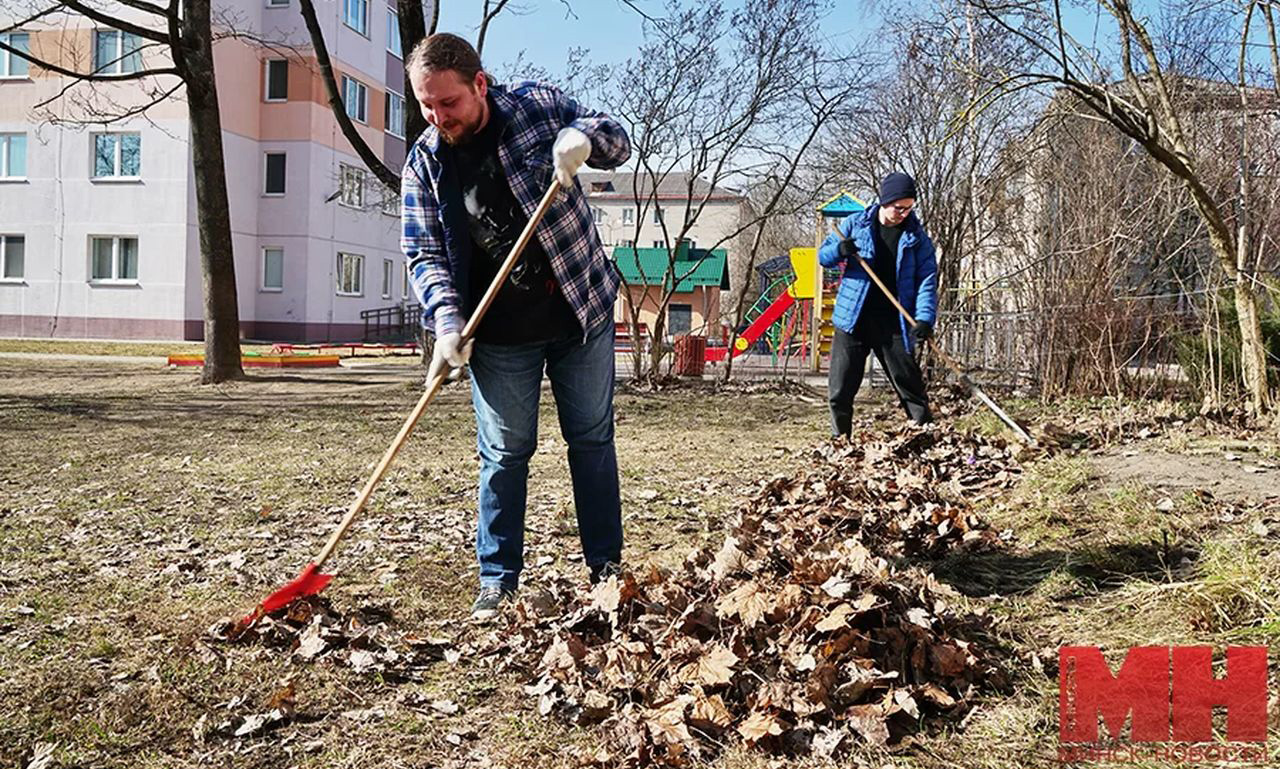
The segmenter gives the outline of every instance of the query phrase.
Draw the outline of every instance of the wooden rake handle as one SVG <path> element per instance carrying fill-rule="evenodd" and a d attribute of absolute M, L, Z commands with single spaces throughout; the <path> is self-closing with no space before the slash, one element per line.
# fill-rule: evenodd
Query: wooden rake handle
<path fill-rule="evenodd" d="M 330 536 L 314 563 L 318 569 L 331 555 L 380 482 L 423 413 L 441 389 L 451 370 L 445 367 L 430 382 L 364 486 L 338 526 Z M 532 237 L 537 226 L 561 189 L 559 181 L 554 178 L 528 222 L 461 332 L 461 345 L 465 345 L 474 335 L 480 323 Z"/>

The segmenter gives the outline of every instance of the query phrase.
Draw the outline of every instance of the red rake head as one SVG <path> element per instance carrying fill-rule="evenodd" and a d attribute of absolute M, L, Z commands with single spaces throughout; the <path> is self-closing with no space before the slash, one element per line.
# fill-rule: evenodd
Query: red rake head
<path fill-rule="evenodd" d="M 263 614 L 287 607 L 295 601 L 319 593 L 331 582 L 332 575 L 318 573 L 318 566 L 314 563 L 309 563 L 296 578 L 268 596 L 253 613 L 242 621 L 248 625 Z"/>

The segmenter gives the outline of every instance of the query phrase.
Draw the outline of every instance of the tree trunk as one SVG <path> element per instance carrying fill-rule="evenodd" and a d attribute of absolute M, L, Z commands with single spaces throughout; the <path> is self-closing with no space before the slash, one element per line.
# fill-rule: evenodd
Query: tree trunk
<path fill-rule="evenodd" d="M 189 114 L 201 253 L 204 317 L 205 360 L 201 382 L 207 384 L 243 378 L 235 271 L 219 110 L 211 44 L 210 0 L 188 0 L 184 20 L 182 56 Z"/>
<path fill-rule="evenodd" d="M 1268 413 L 1270 406 L 1270 393 L 1267 378 L 1267 360 L 1256 298 L 1248 282 L 1249 278 L 1245 272 L 1238 271 L 1233 285 L 1235 305 L 1241 338 L 1241 366 L 1244 383 L 1250 399 L 1250 412 L 1259 416 Z"/>
<path fill-rule="evenodd" d="M 423 3 L 419 0 L 397 0 L 396 4 L 398 13 L 402 51 L 406 59 L 415 45 L 429 34 L 434 33 L 435 21 L 438 16 L 438 2 L 433 3 L 433 18 L 430 32 L 428 32 Z M 405 135 L 406 149 L 411 148 L 427 124 L 414 95 L 407 71 L 404 75 L 405 121 Z"/>

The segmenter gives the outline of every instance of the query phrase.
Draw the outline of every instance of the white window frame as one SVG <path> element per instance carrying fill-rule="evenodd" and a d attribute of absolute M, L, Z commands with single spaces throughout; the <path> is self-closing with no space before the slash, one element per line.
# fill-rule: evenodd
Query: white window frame
<path fill-rule="evenodd" d="M 367 184 L 367 174 L 365 169 L 339 162 L 339 183 L 340 187 L 338 201 L 339 205 L 352 208 L 363 209 L 365 204 L 365 188 Z M 354 191 L 354 195 L 348 194 Z M 348 181 L 349 177 L 352 181 Z"/>
<path fill-rule="evenodd" d="M 400 40 L 398 11 L 388 6 L 387 9 L 387 52 L 392 54 L 395 57 L 403 61 L 404 57 Z"/>
<path fill-rule="evenodd" d="M 0 50 L 0 80 L 30 80 L 30 62 L 5 50 Z M 13 44 L 14 36 L 20 36 L 26 38 L 26 51 L 30 52 L 30 33 L 22 30 L 12 30 L 0 35 L 0 39 L 9 46 L 20 47 Z M 21 74 L 13 74 L 15 61 L 26 65 L 27 71 Z"/>
<path fill-rule="evenodd" d="M 381 207 L 381 211 L 384 215 L 399 217 L 402 215 L 402 201 L 400 193 L 397 191 L 391 190 L 383 186 L 383 195 Z"/>
<path fill-rule="evenodd" d="M 261 250 L 261 276 L 259 284 L 259 291 L 265 293 L 279 293 L 283 292 L 284 284 L 284 248 L 281 246 L 264 246 Z M 280 258 L 280 286 L 269 286 L 266 284 L 267 274 L 267 258 L 268 252 L 279 252 Z"/>
<path fill-rule="evenodd" d="M 655 205 L 653 212 L 653 224 L 661 224 L 663 221 L 663 211 L 661 207 Z"/>
<path fill-rule="evenodd" d="M 138 258 L 138 270 L 140 273 L 140 241 L 137 235 L 107 235 L 91 235 L 89 239 L 88 260 L 88 282 L 92 285 L 110 286 L 114 285 L 131 286 L 140 284 L 138 277 L 124 278 L 119 277 L 121 267 L 120 262 L 121 240 L 133 240 Z M 111 277 L 105 278 L 93 277 L 94 241 L 108 239 L 112 242 L 112 268 Z"/>
<path fill-rule="evenodd" d="M 602 223 L 605 217 L 605 212 L 603 208 L 598 206 L 595 206 L 591 208 L 594 223 L 598 225 Z"/>
<path fill-rule="evenodd" d="M 280 58 L 264 59 L 263 74 L 264 79 L 263 88 L 263 98 L 264 102 L 273 103 L 282 103 L 288 101 L 288 60 Z M 275 63 L 283 63 L 285 70 L 285 95 L 282 97 L 272 97 L 270 88 L 271 84 L 271 65 Z"/>
<path fill-rule="evenodd" d="M 272 150 L 263 153 L 263 173 L 262 196 L 267 197 L 284 197 L 287 192 L 287 170 L 288 166 L 287 155 L 288 153 L 284 151 Z M 284 189 L 279 192 L 269 192 L 267 188 L 268 182 L 269 156 L 278 155 L 284 157 Z"/>
<path fill-rule="evenodd" d="M 403 302 L 409 300 L 411 278 L 407 260 L 404 265 L 404 269 L 401 272 L 403 280 L 402 283 L 402 291 L 401 298 Z"/>
<path fill-rule="evenodd" d="M 25 133 L 9 132 L 11 133 L 0 133 L 0 182 L 25 182 L 28 177 L 25 172 L 22 176 L 10 175 L 10 164 L 12 144 L 12 137 L 23 137 L 23 169 L 29 172 L 29 158 L 27 150 L 29 142 Z"/>
<path fill-rule="evenodd" d="M 368 124 L 368 105 L 369 101 L 368 88 L 363 82 L 343 74 L 342 79 L 342 92 L 344 107 L 347 115 L 352 119 L 363 124 Z M 354 88 L 353 92 L 356 97 L 355 114 L 353 114 L 352 101 L 348 92 L 348 88 Z"/>
<path fill-rule="evenodd" d="M 630 207 L 623 207 L 621 219 L 623 225 L 627 225 L 634 224 L 634 208 Z"/>
<path fill-rule="evenodd" d="M 364 256 L 359 254 L 338 251 L 337 255 L 336 270 L 336 292 L 337 296 L 363 297 L 363 278 Z M 355 259 L 358 266 L 354 273 L 357 285 L 354 291 L 350 290 L 344 291 L 342 285 L 344 257 Z"/>
<path fill-rule="evenodd" d="M 0 284 L 25 284 L 25 268 L 26 238 L 25 234 L 11 233 L 0 234 Z M 18 238 L 22 239 L 24 247 L 24 260 L 21 274 L 14 276 L 6 276 L 8 265 L 10 240 Z"/>
<path fill-rule="evenodd" d="M 633 249 L 635 248 L 634 240 L 626 239 L 620 239 L 618 242 L 618 247 Z"/>
<path fill-rule="evenodd" d="M 140 50 L 143 44 L 136 36 L 118 29 L 110 27 L 99 27 L 94 29 L 93 44 L 93 62 L 96 66 L 98 55 L 99 33 L 114 32 L 116 36 L 116 59 L 100 70 L 95 69 L 92 74 L 130 74 L 140 71 L 144 66 L 141 60 Z M 127 35 L 137 41 L 138 48 L 128 54 L 124 51 L 125 35 Z M 134 52 L 138 53 L 136 67 L 130 62 Z"/>
<path fill-rule="evenodd" d="M 384 129 L 388 134 L 401 139 L 405 138 L 405 98 L 400 94 L 388 89 L 386 93 L 386 103 L 384 119 L 386 124 Z M 397 100 L 399 104 L 398 120 L 393 119 L 398 116 L 392 106 Z"/>
<path fill-rule="evenodd" d="M 90 134 L 90 160 L 91 164 L 90 177 L 92 181 L 97 182 L 120 183 L 133 183 L 141 181 L 142 150 L 141 145 L 142 133 L 135 131 L 127 132 L 100 132 Z M 114 137 L 113 169 L 114 174 L 100 177 L 97 172 L 97 145 L 100 137 Z M 138 166 L 137 173 L 133 175 L 126 175 L 122 174 L 123 146 L 123 139 L 127 136 L 138 136 Z"/>
<path fill-rule="evenodd" d="M 394 274 L 394 264 L 393 259 L 383 258 L 382 289 L 381 298 L 390 300 L 393 294 Z"/>
<path fill-rule="evenodd" d="M 342 0 L 342 22 L 346 26 L 362 36 L 368 38 L 369 6 L 369 0 Z M 353 17 L 348 10 L 357 3 L 361 8 L 361 17 L 359 21 L 360 26 L 354 26 L 350 23 Z"/>

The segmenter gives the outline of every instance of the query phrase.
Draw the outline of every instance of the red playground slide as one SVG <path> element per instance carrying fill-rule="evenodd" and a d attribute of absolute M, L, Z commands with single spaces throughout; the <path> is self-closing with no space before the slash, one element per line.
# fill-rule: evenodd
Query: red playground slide
<path fill-rule="evenodd" d="M 787 310 L 793 306 L 796 300 L 789 287 L 761 313 L 735 340 L 731 357 L 737 357 L 748 350 L 766 330 L 778 320 Z M 705 360 L 709 362 L 716 362 L 724 359 L 727 347 L 707 347 Z"/>

